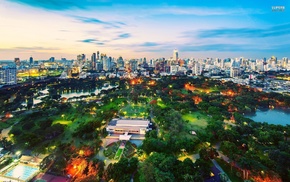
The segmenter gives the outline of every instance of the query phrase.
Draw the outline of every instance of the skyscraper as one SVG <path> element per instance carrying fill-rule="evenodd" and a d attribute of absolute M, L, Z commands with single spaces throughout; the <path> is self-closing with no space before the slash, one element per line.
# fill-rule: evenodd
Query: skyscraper
<path fill-rule="evenodd" d="M 287 57 L 283 57 L 282 60 L 282 66 L 283 68 L 287 68 L 288 62 L 288 58 Z"/>
<path fill-rule="evenodd" d="M 92 70 L 96 70 L 96 53 L 93 53 L 91 57 Z"/>
<path fill-rule="evenodd" d="M 132 71 L 136 71 L 137 70 L 138 62 L 134 59 L 132 60 L 130 60 L 130 67 Z"/>
<path fill-rule="evenodd" d="M 178 60 L 178 50 L 176 49 L 174 49 L 173 54 L 173 60 L 176 64 Z"/>
<path fill-rule="evenodd" d="M 20 66 L 20 58 L 15 58 L 14 61 L 17 66 Z"/>
<path fill-rule="evenodd" d="M 103 70 L 107 71 L 111 69 L 111 59 L 112 61 L 111 57 L 107 58 L 107 56 L 104 56 L 102 60 L 103 60 Z"/>
<path fill-rule="evenodd" d="M 29 60 L 29 64 L 32 65 L 33 63 L 33 57 L 30 57 Z"/>
<path fill-rule="evenodd" d="M 273 56 L 270 58 L 270 64 L 272 65 L 276 65 L 277 63 L 277 57 Z"/>
<path fill-rule="evenodd" d="M 51 57 L 49 60 L 50 62 L 54 62 L 55 61 L 55 57 Z"/>
<path fill-rule="evenodd" d="M 120 67 L 124 67 L 124 61 L 122 57 L 120 56 L 117 61 L 117 67 L 119 68 Z"/>
<path fill-rule="evenodd" d="M 81 62 L 85 62 L 86 58 L 85 54 L 81 54 L 77 56 L 77 61 L 81 63 Z"/>
<path fill-rule="evenodd" d="M 101 59 L 100 58 L 99 55 L 100 57 L 99 52 L 100 51 L 97 51 L 97 60 Z"/>
<path fill-rule="evenodd" d="M 201 75 L 202 73 L 202 66 L 199 62 L 195 62 L 194 66 L 192 70 L 192 73 L 195 75 Z"/>

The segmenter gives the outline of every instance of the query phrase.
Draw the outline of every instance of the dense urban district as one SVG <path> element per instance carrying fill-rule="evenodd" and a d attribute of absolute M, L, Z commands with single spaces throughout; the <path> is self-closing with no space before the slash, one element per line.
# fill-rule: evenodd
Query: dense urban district
<path fill-rule="evenodd" d="M 184 75 L 153 78 L 147 77 L 123 78 L 115 78 L 90 76 L 85 79 L 63 79 L 53 78 L 46 80 L 0 88 L 1 138 L 2 152 L 0 160 L 1 181 L 103 181 L 120 182 L 139 181 L 143 182 L 204 181 L 290 181 L 290 127 L 277 124 L 272 124 L 256 122 L 244 116 L 248 113 L 254 113 L 256 109 L 285 108 L 290 107 L 290 96 L 272 92 L 262 92 L 258 89 L 228 81 L 213 79 L 200 76 L 191 77 Z"/>

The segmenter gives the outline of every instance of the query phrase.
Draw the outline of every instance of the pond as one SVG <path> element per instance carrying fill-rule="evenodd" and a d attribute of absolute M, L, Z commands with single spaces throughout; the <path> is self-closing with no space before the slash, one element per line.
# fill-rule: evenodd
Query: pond
<path fill-rule="evenodd" d="M 248 118 L 249 118 L 257 122 L 265 122 L 271 124 L 279 124 L 285 126 L 288 124 L 289 126 L 290 124 L 290 110 L 274 109 L 265 110 L 261 110 L 257 109 L 255 114 L 248 114 L 244 116 Z"/>
<path fill-rule="evenodd" d="M 87 91 L 88 92 L 75 92 L 65 93 L 61 94 L 62 99 L 64 97 L 68 99 L 71 98 L 85 96 L 91 95 L 91 93 L 94 93 L 96 95 L 101 94 L 99 93 L 103 90 L 109 90 L 113 88 L 118 88 L 118 86 L 114 86 L 108 85 L 109 86 L 105 86 L 100 89 L 97 89 L 97 88 L 91 92 Z M 44 93 L 47 94 L 47 95 L 40 96 L 36 98 L 33 99 L 33 103 L 34 105 L 37 104 L 41 103 L 43 101 L 41 100 L 44 96 L 45 97 L 49 94 L 48 93 L 47 88 L 45 91 L 47 91 L 47 92 Z"/>

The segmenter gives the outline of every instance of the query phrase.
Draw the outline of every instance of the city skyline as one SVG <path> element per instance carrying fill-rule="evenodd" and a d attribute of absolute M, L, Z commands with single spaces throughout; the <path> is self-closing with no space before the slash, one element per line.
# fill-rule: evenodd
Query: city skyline
<path fill-rule="evenodd" d="M 122 56 L 127 59 L 142 57 L 150 58 L 155 57 L 172 57 L 172 50 L 178 49 L 181 58 L 190 57 L 202 58 L 211 57 L 236 57 L 259 58 L 274 56 L 279 58 L 290 57 L 290 43 L 286 41 L 290 39 L 290 15 L 288 9 L 290 1 L 278 1 L 274 0 L 260 1 L 247 1 L 240 2 L 233 0 L 218 2 L 208 0 L 201 2 L 173 1 L 165 1 L 159 0 L 152 2 L 142 1 L 134 2 L 127 0 L 123 1 L 97 0 L 86 0 L 81 2 L 70 0 L 53 0 L 41 2 L 34 0 L 4 0 L 0 5 L 0 20 L 2 24 L 0 32 L 0 60 L 11 60 L 18 56 L 23 61 L 31 56 L 36 59 L 48 59 L 53 56 L 59 59 L 63 57 L 70 59 L 76 59 L 76 55 L 83 53 L 89 56 L 94 52 L 100 51 L 114 57 Z M 286 8 L 280 11 L 272 10 L 277 6 Z"/>

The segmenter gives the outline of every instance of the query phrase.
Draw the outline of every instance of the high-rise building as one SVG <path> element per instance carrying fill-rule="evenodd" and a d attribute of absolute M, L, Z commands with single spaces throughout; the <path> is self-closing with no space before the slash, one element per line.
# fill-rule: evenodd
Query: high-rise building
<path fill-rule="evenodd" d="M 130 60 L 130 67 L 132 71 L 136 71 L 138 66 L 138 64 L 137 60 Z"/>
<path fill-rule="evenodd" d="M 103 65 L 99 60 L 96 64 L 96 70 L 98 71 L 102 71 L 103 69 Z"/>
<path fill-rule="evenodd" d="M 283 57 L 282 60 L 282 67 L 285 68 L 287 67 L 288 63 L 288 58 L 287 57 Z"/>
<path fill-rule="evenodd" d="M 85 54 L 81 54 L 77 56 L 77 61 L 80 62 L 85 62 L 86 58 Z"/>
<path fill-rule="evenodd" d="M 230 72 L 230 77 L 235 78 L 233 77 L 238 77 L 240 73 L 240 69 L 235 67 L 231 67 Z"/>
<path fill-rule="evenodd" d="M 51 62 L 55 62 L 55 57 L 50 57 L 49 61 Z"/>
<path fill-rule="evenodd" d="M 176 64 L 178 60 L 178 50 L 176 49 L 174 49 L 173 54 L 173 62 L 174 60 Z"/>
<path fill-rule="evenodd" d="M 33 63 L 33 57 L 30 57 L 29 60 L 29 64 L 32 65 Z"/>
<path fill-rule="evenodd" d="M 96 53 L 93 53 L 91 57 L 92 70 L 96 70 Z"/>
<path fill-rule="evenodd" d="M 192 68 L 192 73 L 195 75 L 201 75 L 202 73 L 202 64 L 198 62 L 197 61 L 194 65 L 193 70 Z"/>
<path fill-rule="evenodd" d="M 14 58 L 14 61 L 17 66 L 20 66 L 20 58 Z"/>
<path fill-rule="evenodd" d="M 16 73 L 17 75 L 16 66 L 12 65 L 8 65 L 10 66 L 4 66 L 0 68 L 0 84 L 7 85 L 12 85 L 17 84 L 17 78 Z"/>
<path fill-rule="evenodd" d="M 270 64 L 272 65 L 276 65 L 277 63 L 277 57 L 273 56 L 270 58 Z"/>
<path fill-rule="evenodd" d="M 175 74 L 178 72 L 178 67 L 180 66 L 176 65 L 171 65 L 170 68 L 170 73 L 174 75 Z"/>
<path fill-rule="evenodd" d="M 111 57 L 107 58 L 105 55 L 102 60 L 103 60 L 103 70 L 107 71 L 110 70 L 111 66 L 111 59 L 112 61 Z"/>
<path fill-rule="evenodd" d="M 101 59 L 100 58 L 99 55 L 100 57 L 99 52 L 100 51 L 97 51 L 97 60 Z"/>
<path fill-rule="evenodd" d="M 238 61 L 234 60 L 233 59 L 232 64 L 230 68 L 230 77 L 238 77 L 240 73 L 240 63 Z"/>
<path fill-rule="evenodd" d="M 119 68 L 120 67 L 124 67 L 124 61 L 122 57 L 120 56 L 117 61 L 117 67 Z"/>

